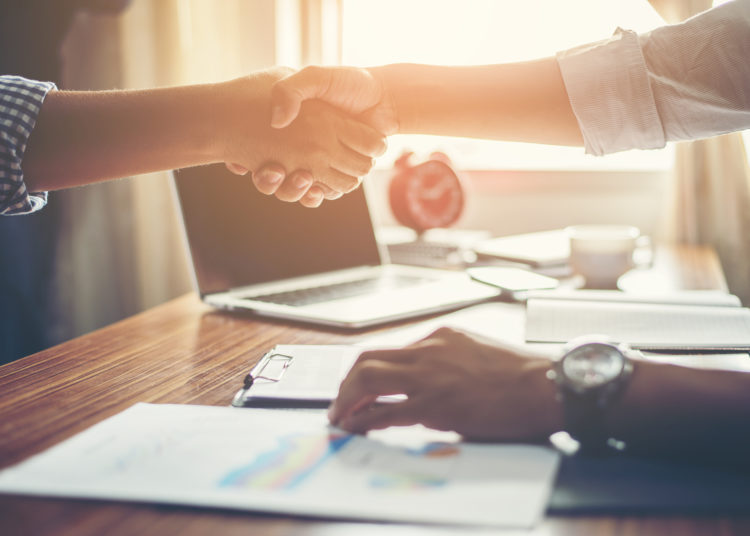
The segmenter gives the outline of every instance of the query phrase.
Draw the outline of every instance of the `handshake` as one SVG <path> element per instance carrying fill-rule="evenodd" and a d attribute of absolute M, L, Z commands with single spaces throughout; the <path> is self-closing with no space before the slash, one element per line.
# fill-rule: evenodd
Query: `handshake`
<path fill-rule="evenodd" d="M 257 190 L 268 195 L 274 195 L 280 200 L 299 203 L 308 207 L 317 207 L 326 199 L 334 199 L 357 188 L 374 163 L 374 158 L 383 154 L 387 147 L 385 137 L 399 130 L 395 107 L 383 81 L 371 70 L 349 67 L 319 67 L 313 66 L 294 72 L 289 69 L 276 68 L 220 84 L 228 89 L 224 101 L 230 104 L 225 120 L 229 122 L 229 128 L 220 130 L 228 134 L 223 151 L 223 160 L 230 171 L 242 175 L 250 173 Z"/>

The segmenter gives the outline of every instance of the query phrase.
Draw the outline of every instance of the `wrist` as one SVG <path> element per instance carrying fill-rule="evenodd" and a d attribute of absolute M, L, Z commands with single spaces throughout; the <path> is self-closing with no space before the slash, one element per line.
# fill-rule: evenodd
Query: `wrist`
<path fill-rule="evenodd" d="M 217 84 L 219 88 L 213 122 L 211 129 L 216 141 L 217 161 L 236 162 L 252 169 L 263 163 L 254 160 L 253 156 L 266 154 L 265 145 L 278 134 L 271 126 L 271 92 L 273 84 L 293 71 L 287 68 L 277 67 Z"/>
<path fill-rule="evenodd" d="M 558 391 L 554 383 L 548 379 L 548 371 L 551 370 L 552 364 L 548 359 L 531 359 L 527 367 L 527 373 L 529 380 L 529 392 L 535 394 L 535 403 L 533 409 L 536 420 L 537 432 L 538 437 L 547 437 L 564 429 L 564 415 L 563 408 L 558 395 Z"/>
<path fill-rule="evenodd" d="M 226 82 L 204 85 L 206 91 L 202 98 L 198 108 L 202 110 L 202 115 L 199 119 L 198 128 L 202 131 L 199 142 L 203 150 L 207 155 L 206 159 L 208 163 L 223 162 L 229 139 L 231 135 L 228 128 L 227 119 L 228 115 L 227 91 Z"/>
<path fill-rule="evenodd" d="M 376 124 L 374 126 L 384 134 L 388 136 L 395 134 L 403 133 L 402 124 L 401 111 L 403 107 L 399 101 L 399 96 L 403 93 L 404 85 L 404 81 L 403 65 L 397 64 L 367 68 L 366 70 L 371 75 L 378 85 L 380 94 L 379 105 L 381 117 L 376 118 Z"/>
<path fill-rule="evenodd" d="M 456 93 L 452 86 L 456 83 L 450 77 L 446 77 L 446 68 L 427 65 L 405 64 L 393 64 L 371 69 L 372 74 L 382 81 L 384 92 L 392 107 L 398 133 L 440 134 L 444 135 L 452 133 L 441 127 L 442 118 L 445 114 L 448 101 Z"/>
<path fill-rule="evenodd" d="M 216 142 L 214 148 L 216 161 L 233 162 L 249 166 L 247 149 L 251 144 L 255 150 L 259 150 L 258 144 L 263 125 L 267 125 L 270 131 L 270 83 L 264 80 L 262 76 L 250 75 L 217 84 L 218 88 L 217 96 L 213 100 L 215 104 L 210 130 Z"/>

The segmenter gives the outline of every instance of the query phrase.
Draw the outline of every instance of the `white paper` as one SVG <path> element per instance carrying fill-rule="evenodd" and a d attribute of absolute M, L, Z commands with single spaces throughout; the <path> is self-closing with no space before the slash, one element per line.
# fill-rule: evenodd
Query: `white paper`
<path fill-rule="evenodd" d="M 526 327 L 526 340 L 533 342 L 565 342 L 579 336 L 596 334 L 608 336 L 617 342 L 626 342 L 634 347 L 648 349 L 750 349 L 750 309 L 734 307 L 641 304 L 532 299 L 527 302 Z"/>
<path fill-rule="evenodd" d="M 570 289 L 557 289 L 553 290 L 533 290 L 526 293 L 526 299 L 542 298 L 547 299 L 574 300 L 623 303 L 644 303 L 668 305 L 697 305 L 735 307 L 741 307 L 741 300 L 736 296 L 722 291 L 708 290 L 688 290 L 664 292 L 625 292 L 617 290 Z"/>
<path fill-rule="evenodd" d="M 362 350 L 358 347 L 342 345 L 277 345 L 272 352 L 276 355 L 287 356 L 292 358 L 283 372 L 273 371 L 273 377 L 278 377 L 279 381 L 270 381 L 258 378 L 247 393 L 256 398 L 289 398 L 309 400 L 333 400 L 336 396 L 341 382 Z M 265 375 L 269 365 L 261 372 L 257 367 L 253 370 L 254 375 Z"/>
<path fill-rule="evenodd" d="M 525 319 L 523 305 L 515 303 L 488 303 L 467 308 L 404 328 L 398 328 L 374 335 L 369 336 L 356 343 L 360 346 L 371 347 L 400 347 L 418 341 L 441 327 L 450 327 L 466 331 L 501 342 L 513 344 L 523 344 L 524 323 Z"/>
<path fill-rule="evenodd" d="M 750 372 L 750 355 L 746 353 L 697 354 L 660 354 L 642 353 L 643 359 L 649 361 L 672 364 L 687 367 L 701 369 L 726 370 L 741 372 Z"/>
<path fill-rule="evenodd" d="M 139 404 L 20 464 L 0 472 L 0 492 L 53 496 L 157 502 L 329 517 L 465 525 L 531 527 L 544 513 L 560 455 L 546 447 L 459 443 L 455 434 L 431 431 L 420 427 L 396 428 L 364 436 L 350 435 L 326 425 L 325 413 L 178 405 Z"/>

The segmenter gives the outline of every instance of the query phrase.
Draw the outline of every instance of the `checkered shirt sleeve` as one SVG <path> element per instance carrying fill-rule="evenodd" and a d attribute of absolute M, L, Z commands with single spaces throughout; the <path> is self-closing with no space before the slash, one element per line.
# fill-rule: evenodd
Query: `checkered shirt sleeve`
<path fill-rule="evenodd" d="M 48 92 L 56 87 L 53 83 L 28 80 L 17 76 L 4 75 L 0 77 L 0 214 L 4 215 L 29 213 L 41 209 L 47 202 L 47 192 L 29 193 L 24 182 L 22 163 L 28 139 L 34 127 L 44 99 Z"/>

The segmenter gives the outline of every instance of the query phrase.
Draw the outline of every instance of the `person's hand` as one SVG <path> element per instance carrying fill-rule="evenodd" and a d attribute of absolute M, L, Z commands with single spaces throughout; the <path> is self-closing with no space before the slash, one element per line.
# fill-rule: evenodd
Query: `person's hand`
<path fill-rule="evenodd" d="M 391 135 L 398 131 L 397 111 L 387 85 L 377 69 L 365 69 L 353 67 L 331 67 L 309 66 L 280 80 L 274 84 L 272 94 L 272 126 L 276 128 L 284 128 L 296 118 L 305 100 L 319 99 L 355 116 L 385 135 Z"/>
<path fill-rule="evenodd" d="M 297 118 L 304 101 L 312 99 L 322 100 L 354 116 L 386 135 L 394 134 L 398 129 L 397 116 L 393 102 L 382 79 L 378 76 L 377 71 L 351 67 L 329 67 L 309 66 L 287 76 L 274 84 L 272 92 L 272 119 L 271 123 L 274 128 L 284 128 Z M 334 199 L 341 196 L 340 192 L 316 181 L 300 202 L 306 206 L 317 206 L 325 199 Z M 266 167 L 253 175 L 259 190 L 270 189 L 285 178 L 277 167 L 270 168 Z M 293 181 L 301 180 L 296 176 L 287 178 Z M 312 180 L 312 175 L 304 174 L 305 179 Z"/>
<path fill-rule="evenodd" d="M 290 202 L 299 201 L 304 207 L 313 208 L 320 206 L 324 199 L 331 200 L 340 198 L 343 194 L 319 182 L 315 181 L 311 173 L 307 170 L 296 170 L 287 176 L 283 166 L 274 162 L 266 164 L 251 174 L 252 181 L 260 192 L 270 196 L 279 192 L 281 186 L 286 183 L 286 187 L 281 189 L 279 198 Z M 232 172 L 238 175 L 247 175 L 249 170 L 235 163 L 226 163 L 226 167 Z M 305 190 L 309 185 L 309 189 Z"/>
<path fill-rule="evenodd" d="M 230 170 L 242 174 L 249 170 L 258 170 L 253 175 L 254 184 L 262 193 L 271 194 L 284 201 L 302 200 L 308 206 L 316 206 L 325 197 L 332 198 L 355 189 L 374 164 L 372 159 L 385 151 L 384 137 L 373 128 L 354 119 L 330 105 L 319 101 L 305 102 L 295 120 L 283 129 L 270 128 L 270 99 L 271 85 L 289 71 L 275 69 L 226 83 L 225 113 L 228 125 L 223 158 Z M 312 192 L 313 178 L 317 182 Z"/>
<path fill-rule="evenodd" d="M 521 350 L 483 342 L 472 336 L 449 328 L 442 328 L 423 340 L 401 349 L 367 351 L 362 353 L 341 385 L 338 396 L 328 411 L 331 423 L 351 432 L 364 433 L 369 430 L 420 423 L 434 429 L 455 431 L 470 439 L 483 440 L 541 440 L 562 428 L 561 410 L 556 399 L 556 387 L 546 376 L 550 361 Z M 403 402 L 375 403 L 379 395 L 407 395 Z"/>

